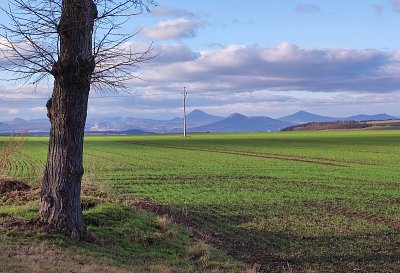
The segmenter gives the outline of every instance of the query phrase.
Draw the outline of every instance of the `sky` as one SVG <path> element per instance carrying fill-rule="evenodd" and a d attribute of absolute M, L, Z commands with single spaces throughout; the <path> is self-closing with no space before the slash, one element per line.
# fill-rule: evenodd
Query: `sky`
<path fill-rule="evenodd" d="M 400 117 L 400 6 L 400 0 L 253 0 L 247 1 L 233 0 L 203 1 L 158 0 L 159 5 L 150 12 L 136 16 L 124 26 L 126 32 L 141 31 L 130 43 L 131 50 L 139 50 L 152 43 L 155 58 L 141 65 L 140 78 L 129 82 L 130 92 L 111 93 L 91 91 L 89 103 L 88 116 L 129 116 L 141 118 L 166 119 L 180 116 L 182 111 L 182 89 L 186 86 L 188 111 L 200 109 L 214 115 L 227 116 L 236 112 L 251 116 L 263 115 L 275 118 L 291 114 L 300 110 L 328 116 L 342 117 L 363 113 L 367 114 L 386 113 Z M 45 82 L 35 88 L 31 85 L 20 86 L 6 81 L 0 81 L 0 120 L 46 118 L 45 103 L 51 95 L 52 82 Z M 3 15 L 0 22 L 7 23 Z M 1 1 L 0 6 L 5 6 L 5 1 Z"/>

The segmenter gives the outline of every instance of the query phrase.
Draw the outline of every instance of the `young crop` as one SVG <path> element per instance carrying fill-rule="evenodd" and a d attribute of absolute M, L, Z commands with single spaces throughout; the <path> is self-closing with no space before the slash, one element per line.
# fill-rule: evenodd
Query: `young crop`
<path fill-rule="evenodd" d="M 16 166 L 11 164 L 16 161 L 14 160 L 22 158 L 21 157 L 21 152 L 23 148 L 25 142 L 25 138 L 22 134 L 21 136 L 17 136 L 5 137 L 0 138 L 0 176 L 4 176 L 5 175 L 7 170 L 16 168 Z"/>
<path fill-rule="evenodd" d="M 147 200 L 167 208 L 172 215 L 168 216 L 160 215 L 156 223 L 163 231 L 171 219 L 180 220 L 185 224 L 198 230 L 216 246 L 252 265 L 259 264 L 262 272 L 349 272 L 357 270 L 363 272 L 400 272 L 400 265 L 396 262 L 400 257 L 399 241 L 400 211 L 398 205 L 400 201 L 400 175 L 398 168 L 400 161 L 400 131 L 341 131 L 337 132 L 301 132 L 208 135 L 195 135 L 185 139 L 178 136 L 129 136 L 87 137 L 84 154 L 86 181 L 94 180 L 113 192 L 115 197 L 128 203 L 133 199 Z M 36 147 L 29 150 L 26 159 L 12 167 L 22 174 L 29 171 L 29 164 L 39 164 L 45 156 L 46 149 L 36 139 L 29 139 L 27 147 Z M 201 260 L 208 265 L 207 254 Z"/>

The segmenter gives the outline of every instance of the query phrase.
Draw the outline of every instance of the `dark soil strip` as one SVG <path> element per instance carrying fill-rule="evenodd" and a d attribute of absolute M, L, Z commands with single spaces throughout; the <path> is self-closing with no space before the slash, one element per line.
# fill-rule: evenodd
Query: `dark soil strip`
<path fill-rule="evenodd" d="M 342 167 L 349 167 L 342 161 L 338 162 L 338 161 L 326 159 L 324 158 L 315 159 L 303 157 L 274 154 L 261 153 L 241 151 L 228 150 L 208 149 L 183 147 L 163 145 L 144 143 L 140 142 L 136 142 L 128 141 L 130 142 L 123 142 L 137 145 L 155 147 L 186 150 L 193 151 L 211 152 L 223 154 L 229 154 L 234 155 L 247 156 L 261 158 L 276 159 L 281 160 L 303 162 L 308 163 L 312 163 L 324 165 Z"/>
<path fill-rule="evenodd" d="M 356 211 L 346 207 L 335 205 L 328 203 L 310 203 L 310 204 L 313 208 L 317 207 L 325 209 L 327 212 L 344 216 L 355 220 L 359 219 L 368 221 L 373 223 L 380 224 L 384 224 L 392 228 L 396 229 L 400 229 L 400 222 L 389 217 L 370 214 L 364 212 Z"/>
<path fill-rule="evenodd" d="M 268 272 L 267 269 L 274 267 L 280 267 L 286 265 L 287 261 L 278 258 L 274 256 L 270 256 L 257 249 L 253 249 L 252 246 L 244 244 L 235 244 L 229 236 L 208 230 L 204 230 L 190 221 L 189 217 L 179 212 L 175 212 L 170 208 L 152 201 L 138 198 L 130 201 L 132 205 L 151 212 L 157 215 L 163 216 L 166 215 L 172 219 L 172 221 L 178 224 L 186 226 L 193 234 L 212 246 L 225 252 L 236 259 L 261 270 L 261 272 Z"/>
<path fill-rule="evenodd" d="M 0 178 L 0 194 L 17 191 L 26 191 L 30 189 L 31 187 L 25 183 L 21 181 L 13 179 L 4 178 Z"/>
<path fill-rule="evenodd" d="M 109 177 L 98 179 L 100 181 L 131 181 L 140 182 L 140 184 L 155 184 L 153 182 L 172 181 L 178 184 L 192 183 L 194 181 L 203 181 L 212 179 L 223 180 L 250 180 L 254 181 L 256 180 L 274 182 L 293 182 L 289 180 L 283 180 L 276 177 L 260 175 L 194 175 L 192 176 L 188 175 L 176 176 L 178 175 L 157 176 L 147 175 L 149 176 L 119 177 Z"/>

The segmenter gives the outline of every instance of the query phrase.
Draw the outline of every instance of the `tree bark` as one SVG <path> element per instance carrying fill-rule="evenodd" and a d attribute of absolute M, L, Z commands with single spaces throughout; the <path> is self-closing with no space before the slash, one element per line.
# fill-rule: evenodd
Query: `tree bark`
<path fill-rule="evenodd" d="M 90 88 L 91 76 L 95 66 L 94 58 L 92 50 L 92 41 L 94 21 L 97 15 L 96 6 L 92 0 L 63 0 L 61 20 L 57 28 L 60 38 L 60 49 L 58 61 L 53 64 L 54 87 L 52 95 L 46 105 L 51 126 L 48 155 L 43 179 L 39 212 L 41 221 L 45 224 L 53 227 L 69 235 L 75 240 L 79 240 L 85 231 L 82 215 L 80 196 L 81 188 L 81 180 L 84 172 L 82 163 L 83 153 L 84 130 L 86 121 L 88 100 Z"/>

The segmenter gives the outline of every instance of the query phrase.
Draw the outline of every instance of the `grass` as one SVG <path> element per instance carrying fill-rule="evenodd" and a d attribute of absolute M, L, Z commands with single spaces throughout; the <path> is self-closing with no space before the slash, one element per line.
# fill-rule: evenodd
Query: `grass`
<path fill-rule="evenodd" d="M 10 136 L 12 137 L 2 138 L 0 145 L 1 154 L 0 161 L 0 174 L 2 174 L 6 171 L 9 164 L 12 160 L 12 157 L 17 154 L 20 154 L 25 141 L 25 139 L 23 136 L 17 137 L 19 136 Z"/>
<path fill-rule="evenodd" d="M 223 253 L 214 249 L 203 242 L 195 238 L 185 229 L 175 224 L 166 217 L 158 216 L 133 207 L 104 199 L 103 192 L 103 202 L 99 201 L 98 191 L 91 185 L 90 190 L 92 194 L 85 190 L 84 203 L 90 201 L 97 200 L 97 204 L 84 211 L 84 218 L 89 236 L 88 241 L 78 244 L 74 244 L 63 236 L 52 234 L 39 227 L 34 228 L 26 221 L 33 220 L 37 217 L 37 203 L 38 191 L 20 192 L 18 198 L 8 193 L 2 197 L 0 211 L 0 245 L 2 250 L 0 254 L 0 272 L 20 272 L 24 270 L 31 272 L 242 272 L 246 268 Z M 196 250 L 200 244 L 201 250 Z M 201 254 L 194 255 L 196 251 Z"/>
<path fill-rule="evenodd" d="M 184 227 L 176 225 L 168 216 L 153 214 L 120 201 L 109 193 L 106 188 L 96 182 L 94 172 L 86 176 L 82 190 L 82 202 L 84 206 L 84 218 L 89 238 L 80 244 L 75 244 L 63 236 L 54 234 L 35 224 L 38 213 L 39 190 L 35 188 L 28 190 L 6 192 L 0 196 L 0 272 L 8 273 L 25 271 L 30 272 L 148 272 L 160 273 L 175 272 L 242 272 L 247 270 L 245 266 L 193 236 L 190 231 Z M 9 158 L 6 176 L 17 176 L 25 180 L 32 177 L 32 173 L 36 174 L 39 165 L 44 163 L 43 153 L 39 149 L 45 147 L 42 142 L 46 139 L 34 138 L 26 142 L 24 151 Z M 37 180 L 32 180 L 32 186 L 37 186 Z M 5 139 L 8 146 L 9 140 Z"/>
<path fill-rule="evenodd" d="M 185 139 L 179 136 L 133 136 L 87 137 L 85 145 L 86 182 L 96 181 L 98 187 L 120 203 L 137 198 L 150 200 L 169 209 L 173 215 L 178 215 L 210 237 L 213 244 L 237 258 L 252 264 L 262 264 L 261 271 L 270 272 L 400 272 L 400 233 L 400 175 L 398 168 L 400 161 L 400 131 L 349 131 L 203 135 L 193 135 Z M 171 221 L 167 218 L 153 218 L 150 222 L 132 216 L 132 222 L 116 227 L 123 252 L 112 248 L 104 255 L 113 260 L 122 261 L 116 254 L 141 253 L 141 244 L 154 243 L 148 248 L 151 260 L 167 260 L 170 267 L 185 268 L 180 262 L 199 255 L 191 255 L 191 246 L 181 247 L 175 243 L 177 232 L 170 231 L 168 236 L 157 237 Z M 44 164 L 47 138 L 27 138 L 24 152 L 27 156 L 9 164 L 8 176 L 30 177 L 36 165 Z M 115 217 L 125 219 L 127 211 L 109 204 L 102 204 L 85 212 L 89 229 L 105 240 L 113 236 L 105 230 L 113 224 L 106 221 Z M 123 236 L 133 227 L 139 227 L 144 224 L 142 235 L 134 235 L 130 241 Z M 201 266 L 202 260 L 214 264 L 208 254 L 185 266 Z M 175 253 L 175 258 L 165 257 L 166 253 Z M 97 223 L 105 222 L 104 226 L 96 227 Z M 140 264 L 140 254 L 135 261 Z M 158 248 L 165 247 L 165 251 Z"/>

